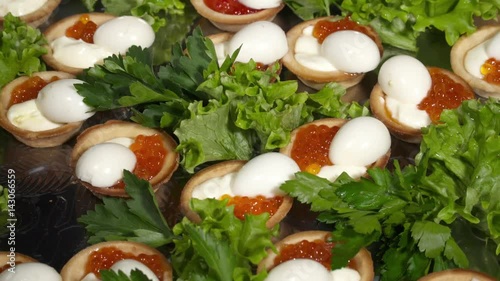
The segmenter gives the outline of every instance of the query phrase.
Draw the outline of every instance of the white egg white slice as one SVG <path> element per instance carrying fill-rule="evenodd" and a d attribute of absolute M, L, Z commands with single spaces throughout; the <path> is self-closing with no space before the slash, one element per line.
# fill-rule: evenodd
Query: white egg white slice
<path fill-rule="evenodd" d="M 0 281 L 62 281 L 62 278 L 56 270 L 50 266 L 42 263 L 36 262 L 30 262 L 26 263 L 22 263 L 15 266 L 14 272 L 7 270 L 3 271 L 0 275 Z"/>
<path fill-rule="evenodd" d="M 273 268 L 269 273 L 265 280 L 266 281 L 332 281 L 332 276 L 329 270 L 328 270 L 321 264 L 316 261 L 309 259 L 294 259 L 282 263 Z"/>

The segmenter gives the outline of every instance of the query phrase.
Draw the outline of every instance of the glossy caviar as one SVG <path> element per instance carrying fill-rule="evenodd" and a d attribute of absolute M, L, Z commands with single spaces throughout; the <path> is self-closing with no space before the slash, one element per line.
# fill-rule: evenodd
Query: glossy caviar
<path fill-rule="evenodd" d="M 316 175 L 321 168 L 332 164 L 329 158 L 329 151 L 331 142 L 333 138 L 338 131 L 340 127 L 329 127 L 325 125 L 309 125 L 299 130 L 294 141 L 291 153 L 291 157 L 299 166 L 302 171 L 306 171 Z"/>
<path fill-rule="evenodd" d="M 162 168 L 164 160 L 167 154 L 167 150 L 163 143 L 161 135 L 155 134 L 150 136 L 138 135 L 130 147 L 131 150 L 135 155 L 137 159 L 136 165 L 133 172 L 136 176 L 145 180 L 150 180 L 159 173 Z M 124 188 L 124 184 L 121 180 L 119 183 L 113 186 L 113 188 Z"/>
<path fill-rule="evenodd" d="M 369 34 L 370 34 L 368 27 L 359 24 L 351 20 L 349 16 L 344 18 L 336 21 L 325 20 L 321 20 L 316 23 L 313 29 L 313 36 L 318 39 L 318 43 L 322 43 L 327 36 L 334 32 L 344 30 L 352 30 L 361 32 L 369 36 L 373 39 Z"/>
<path fill-rule="evenodd" d="M 231 15 L 239 15 L 252 14 L 257 12 L 261 10 L 259 10 L 250 8 L 242 4 L 237 0 L 204 0 L 204 3 L 211 9 L 220 13 Z"/>
<path fill-rule="evenodd" d="M 436 68 L 431 68 L 429 71 L 431 75 L 432 81 L 431 89 L 418 106 L 419 110 L 425 110 L 428 114 L 433 123 L 438 122 L 441 114 L 444 109 L 453 109 L 458 107 L 464 100 L 473 99 L 474 95 L 473 91 L 456 82 L 443 72 Z"/>
<path fill-rule="evenodd" d="M 100 277 L 100 270 L 109 269 L 112 265 L 121 260 L 126 259 L 132 259 L 141 262 L 154 272 L 157 277 L 162 281 L 163 274 L 166 269 L 164 267 L 161 260 L 162 258 L 161 256 L 153 254 L 152 255 L 142 254 L 135 255 L 134 253 L 126 253 L 115 247 L 107 247 L 101 248 L 91 253 L 89 257 L 85 268 L 86 270 L 86 274 L 90 273 L 94 273 L 98 277 Z"/>
<path fill-rule="evenodd" d="M 54 76 L 47 81 L 38 76 L 33 76 L 28 79 L 14 88 L 11 94 L 10 106 L 14 104 L 25 102 L 29 100 L 37 98 L 39 91 L 48 84 L 59 79 L 58 77 Z"/>
<path fill-rule="evenodd" d="M 483 78 L 486 82 L 500 85 L 500 61 L 493 58 L 490 58 L 483 64 L 480 71 L 484 76 Z"/>
<path fill-rule="evenodd" d="M 67 29 L 65 35 L 68 37 L 76 39 L 81 39 L 86 42 L 89 43 L 93 43 L 93 38 L 94 34 L 97 29 L 97 24 L 90 20 L 90 16 L 87 14 L 83 14 L 80 18 L 75 24 Z"/>
<path fill-rule="evenodd" d="M 277 196 L 269 198 L 262 196 L 253 197 L 241 196 L 237 196 L 231 197 L 228 195 L 224 195 L 221 199 L 229 198 L 228 205 L 234 205 L 234 213 L 236 217 L 242 220 L 245 216 L 245 214 L 249 214 L 258 215 L 266 212 L 273 216 L 282 204 L 283 200 L 283 196 Z"/>
<path fill-rule="evenodd" d="M 274 266 L 278 265 L 289 260 L 302 258 L 307 259 L 311 259 L 316 261 L 320 263 L 328 269 L 331 270 L 331 260 L 332 256 L 331 251 L 335 244 L 324 240 L 319 239 L 313 241 L 303 240 L 297 243 L 293 244 L 288 244 L 284 246 L 280 249 L 279 255 L 276 256 L 274 260 Z"/>

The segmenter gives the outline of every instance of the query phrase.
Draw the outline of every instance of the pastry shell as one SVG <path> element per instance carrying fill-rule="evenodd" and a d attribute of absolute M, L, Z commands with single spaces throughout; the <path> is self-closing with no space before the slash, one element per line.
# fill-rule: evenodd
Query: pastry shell
<path fill-rule="evenodd" d="M 246 161 L 240 160 L 229 160 L 212 165 L 197 172 L 186 184 L 183 189 L 180 198 L 180 207 L 183 214 L 190 220 L 196 223 L 201 222 L 201 218 L 196 212 L 191 209 L 190 204 L 194 188 L 206 181 L 210 179 L 223 176 L 229 173 L 236 172 L 246 163 Z M 269 229 L 280 223 L 285 218 L 292 206 L 293 198 L 285 195 L 282 203 L 274 215 L 270 217 L 266 224 Z"/>
<path fill-rule="evenodd" d="M 20 19 L 25 22 L 34 27 L 37 27 L 41 25 L 47 21 L 54 11 L 59 5 L 61 1 L 62 0 L 47 0 L 47 1 L 43 6 L 36 10 L 28 14 L 27 14 L 20 16 Z M 0 16 L 0 27 L 4 26 L 3 25 L 4 18 Z"/>
<path fill-rule="evenodd" d="M 129 253 L 134 253 L 137 257 L 139 254 L 156 255 L 160 256 L 162 264 L 165 270 L 163 276 L 163 281 L 168 281 L 172 280 L 172 269 L 170 264 L 165 256 L 157 250 L 144 244 L 135 242 L 125 241 L 111 241 L 107 242 L 103 242 L 92 245 L 82 250 L 72 257 L 64 266 L 61 271 L 62 280 L 67 281 L 80 281 L 86 276 L 86 263 L 91 253 L 105 247 L 115 247 L 124 252 Z"/>
<path fill-rule="evenodd" d="M 467 36 L 465 35 L 459 38 L 459 39 L 453 46 L 451 50 L 450 57 L 451 66 L 454 72 L 465 80 L 474 90 L 477 95 L 487 98 L 490 97 L 500 99 L 500 84 L 493 84 L 474 76 L 465 69 L 464 59 L 465 60 L 466 53 L 481 43 L 489 39 L 499 32 L 500 32 L 500 25 L 487 25 L 480 28 L 475 32 Z"/>
<path fill-rule="evenodd" d="M 39 262 L 37 260 L 29 256 L 16 252 L 15 253 L 15 264 L 17 265 L 21 263 L 35 262 Z M 4 266 L 9 265 L 10 259 L 9 254 L 10 256 L 11 252 L 4 251 L 0 251 L 0 269 Z"/>
<path fill-rule="evenodd" d="M 310 241 L 321 240 L 326 240 L 332 233 L 325 231 L 302 231 L 289 235 L 275 244 L 278 253 L 279 253 L 282 248 L 287 245 L 298 243 L 304 240 Z M 374 280 L 374 269 L 371 254 L 367 249 L 363 248 L 353 257 L 355 267 L 354 269 L 358 271 L 361 277 L 360 281 L 370 281 Z M 272 249 L 267 249 L 267 255 L 258 265 L 257 272 L 268 271 L 275 267 L 274 260 L 278 254 L 273 251 Z"/>
<path fill-rule="evenodd" d="M 319 119 L 303 125 L 297 128 L 292 131 L 290 137 L 290 141 L 288 145 L 280 149 L 280 153 L 282 153 L 290 157 L 291 157 L 292 151 L 296 137 L 300 130 L 304 129 L 310 126 L 318 126 L 325 125 L 331 128 L 336 126 L 341 127 L 349 121 L 345 119 L 335 118 L 322 118 L 324 119 Z M 384 168 L 387 164 L 390 158 L 391 152 L 389 149 L 388 151 L 375 162 L 367 167 L 372 168 L 376 167 L 380 168 Z"/>
<path fill-rule="evenodd" d="M 476 271 L 463 269 L 449 269 L 451 270 L 446 270 L 429 274 L 417 280 L 420 281 L 469 281 L 473 280 L 482 281 L 496 281 L 497 279 L 482 273 Z"/>
<path fill-rule="evenodd" d="M 298 79 L 311 88 L 319 90 L 324 87 L 325 84 L 331 82 L 336 82 L 346 88 L 351 87 L 361 82 L 365 74 L 366 73 L 349 73 L 341 71 L 318 71 L 304 66 L 295 59 L 295 47 L 297 39 L 302 35 L 303 29 L 309 26 L 313 26 L 318 22 L 322 20 L 335 19 L 335 17 L 323 17 L 303 22 L 293 27 L 287 32 L 288 48 L 289 49 L 286 55 L 282 58 L 282 62 L 289 71 L 296 75 Z M 375 42 L 381 54 L 383 53 L 383 48 L 382 43 L 377 33 L 370 27 L 366 25 L 370 38 L 375 38 Z"/>
<path fill-rule="evenodd" d="M 370 104 L 371 110 L 374 116 L 384 123 L 389 130 L 393 136 L 403 141 L 411 143 L 420 143 L 422 139 L 422 133 L 421 129 L 412 128 L 397 121 L 391 117 L 389 112 L 386 108 L 385 103 L 386 94 L 382 90 L 379 84 L 377 83 L 372 90 L 370 97 Z M 461 78 L 457 75 L 445 69 L 439 68 L 439 70 L 445 74 L 456 82 L 462 85 L 467 89 L 472 92 L 473 92 L 472 88 Z M 438 68 L 434 67 L 427 67 L 428 70 L 438 69 Z"/>
<path fill-rule="evenodd" d="M 164 160 L 162 168 L 158 174 L 151 179 L 149 181 L 155 192 L 159 189 L 160 185 L 168 181 L 171 177 L 178 167 L 179 161 L 179 154 L 175 151 L 177 144 L 171 136 L 162 131 L 146 127 L 136 123 L 116 120 L 110 120 L 103 124 L 99 124 L 86 129 L 77 137 L 77 141 L 72 150 L 70 164 L 73 170 L 76 171 L 76 165 L 81 155 L 92 146 L 99 144 L 118 137 L 125 137 L 134 138 L 140 135 L 152 135 L 157 134 L 162 136 L 163 145 L 167 150 L 167 154 Z M 80 181 L 84 186 L 97 196 L 129 197 L 124 189 L 100 188 L 83 181 Z"/>
<path fill-rule="evenodd" d="M 60 21 L 54 23 L 47 28 L 44 33 L 48 43 L 46 47 L 47 53 L 41 57 L 48 66 L 56 70 L 67 72 L 76 75 L 82 72 L 84 68 L 77 68 L 65 65 L 65 64 L 55 59 L 53 55 L 53 51 L 50 45 L 56 39 L 65 35 L 66 29 L 70 27 L 75 24 L 79 20 L 81 16 L 86 14 L 76 14 L 60 20 Z M 85 13 L 89 15 L 91 21 L 95 22 L 98 26 L 116 17 L 112 15 L 103 13 Z"/>
<path fill-rule="evenodd" d="M 231 32 L 236 32 L 244 27 L 249 24 L 258 21 L 272 21 L 279 12 L 283 9 L 285 5 L 283 3 L 279 6 L 274 8 L 264 9 L 257 12 L 251 14 L 239 15 L 233 15 L 220 13 L 211 9 L 205 4 L 204 0 L 191 0 L 191 2 L 194 7 L 199 14 L 210 21 L 214 26 L 221 30 Z"/>
<path fill-rule="evenodd" d="M 0 92 L 0 126 L 12 134 L 16 139 L 25 144 L 32 147 L 53 147 L 58 146 L 64 143 L 76 134 L 80 129 L 84 121 L 68 123 L 53 129 L 41 131 L 31 131 L 20 128 L 12 124 L 7 117 L 12 92 L 14 88 L 26 81 L 30 77 L 24 76 L 15 79 L 6 85 Z M 33 73 L 33 76 L 37 76 L 47 81 L 48 81 L 54 76 L 64 79 L 74 78 L 74 76 L 65 72 L 51 71 Z"/>

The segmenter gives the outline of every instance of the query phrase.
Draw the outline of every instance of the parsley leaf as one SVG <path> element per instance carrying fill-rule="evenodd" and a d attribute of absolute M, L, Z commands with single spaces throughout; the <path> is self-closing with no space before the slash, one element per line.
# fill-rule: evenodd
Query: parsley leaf
<path fill-rule="evenodd" d="M 139 270 L 137 269 L 133 269 L 130 274 L 130 276 L 128 276 L 122 271 L 121 270 L 117 272 L 110 270 L 102 270 L 100 271 L 101 275 L 101 280 L 104 281 L 150 281 L 150 279 L 143 273 Z"/>

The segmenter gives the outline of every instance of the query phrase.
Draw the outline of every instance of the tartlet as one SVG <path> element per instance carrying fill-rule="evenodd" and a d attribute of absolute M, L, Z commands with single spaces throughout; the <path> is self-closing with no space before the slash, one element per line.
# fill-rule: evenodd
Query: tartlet
<path fill-rule="evenodd" d="M 314 89 L 320 89 L 327 83 L 332 82 L 336 82 L 346 88 L 354 86 L 361 82 L 366 73 L 349 73 L 341 71 L 319 71 L 304 66 L 295 59 L 295 46 L 298 38 L 301 36 L 304 29 L 309 26 L 313 26 L 318 22 L 324 20 L 333 19 L 336 17 L 323 17 L 303 22 L 293 27 L 287 32 L 288 47 L 288 53 L 283 57 L 282 62 L 285 67 L 291 72 L 296 75 L 298 79 L 308 86 Z M 381 54 L 383 53 L 383 48 L 382 43 L 377 33 L 371 28 L 371 27 L 366 26 L 367 35 L 373 39 Z"/>
<path fill-rule="evenodd" d="M 48 43 L 46 47 L 47 52 L 42 58 L 48 66 L 56 70 L 62 71 L 76 75 L 82 72 L 84 68 L 77 68 L 65 65 L 65 64 L 55 59 L 53 55 L 53 51 L 50 46 L 53 41 L 58 38 L 65 35 L 66 30 L 77 22 L 83 14 L 76 14 L 60 20 L 60 21 L 54 23 L 47 28 L 44 33 Z M 98 26 L 117 17 L 112 15 L 103 13 L 87 13 L 92 21 Z"/>
<path fill-rule="evenodd" d="M 372 90 L 370 97 L 370 107 L 373 115 L 385 124 L 393 136 L 403 141 L 411 143 L 420 143 L 422 139 L 422 133 L 421 128 L 413 128 L 399 122 L 390 116 L 390 112 L 386 108 L 385 101 L 386 95 L 379 84 L 377 83 Z M 440 72 L 445 74 L 456 82 L 464 86 L 468 90 L 472 92 L 472 88 L 461 78 L 452 72 L 444 69 L 433 67 L 427 67 L 428 70 L 439 69 Z"/>
<path fill-rule="evenodd" d="M 196 212 L 191 209 L 190 204 L 192 197 L 193 190 L 199 185 L 208 180 L 213 178 L 220 177 L 233 172 L 237 172 L 247 162 L 242 160 L 230 160 L 215 164 L 201 170 L 191 177 L 189 181 L 185 184 L 180 197 L 180 207 L 183 214 L 190 220 L 196 223 L 201 222 L 201 218 Z M 293 202 L 293 198 L 288 196 L 284 196 L 283 201 L 274 215 L 270 217 L 266 224 L 269 229 L 280 223 L 285 217 L 291 208 Z"/>
<path fill-rule="evenodd" d="M 481 43 L 492 37 L 497 33 L 500 32 L 500 25 L 487 25 L 480 28 L 475 32 L 469 35 L 465 35 L 459 38 L 459 39 L 453 46 L 451 50 L 450 57 L 451 66 L 455 74 L 463 78 L 474 90 L 477 95 L 487 98 L 490 97 L 500 99 L 500 84 L 496 85 L 474 76 L 467 71 L 465 67 L 464 60 L 467 53 L 469 51 Z"/>
<path fill-rule="evenodd" d="M 326 231 L 302 231 L 290 235 L 284 238 L 275 244 L 278 253 L 275 253 L 272 248 L 267 250 L 267 255 L 258 265 L 257 272 L 270 271 L 275 267 L 275 258 L 279 255 L 280 251 L 284 246 L 298 243 L 304 240 L 308 241 L 325 240 L 332 234 Z M 371 257 L 371 253 L 367 249 L 363 248 L 354 256 L 353 261 L 354 269 L 359 272 L 362 281 L 372 281 L 374 278 L 374 272 L 373 261 Z"/>
<path fill-rule="evenodd" d="M 239 30 L 248 24 L 253 22 L 260 21 L 272 21 L 279 12 L 284 8 L 285 4 L 283 2 L 280 6 L 273 8 L 263 9 L 255 13 L 242 15 L 234 15 L 226 14 L 215 11 L 210 8 L 205 4 L 204 0 L 191 0 L 191 2 L 194 7 L 199 14 L 208 20 L 216 27 L 221 30 L 231 32 L 235 32 Z"/>
<path fill-rule="evenodd" d="M 175 151 L 177 144 L 173 138 L 165 132 L 143 126 L 139 124 L 130 122 L 115 120 L 110 120 L 103 124 L 99 124 L 86 129 L 77 137 L 77 141 L 72 150 L 70 164 L 74 172 L 75 171 L 78 160 L 83 153 L 91 147 L 115 138 L 123 137 L 134 138 L 140 135 L 144 135 L 148 136 L 157 134 L 161 136 L 162 142 L 167 151 L 167 153 L 163 161 L 161 170 L 149 181 L 155 192 L 161 185 L 169 180 L 178 167 L 179 159 L 179 154 Z M 84 186 L 97 196 L 129 197 L 124 189 L 116 188 L 102 188 L 96 187 L 86 182 L 79 180 Z"/>
<path fill-rule="evenodd" d="M 114 247 L 125 253 L 132 253 L 136 256 L 141 254 L 152 255 L 156 255 L 160 258 L 161 264 L 164 269 L 163 277 L 163 281 L 168 281 L 172 280 L 172 269 L 170 264 L 165 256 L 157 250 L 144 244 L 135 242 L 125 241 L 111 241 L 109 242 L 103 242 L 92 245 L 82 250 L 75 255 L 65 264 L 61 270 L 61 276 L 64 281 L 81 281 L 86 275 L 86 264 L 92 252 L 108 247 Z"/>
<path fill-rule="evenodd" d="M 15 264 L 25 263 L 32 262 L 38 262 L 37 260 L 29 256 L 16 252 L 15 255 Z M 12 253 L 4 251 L 0 251 L 0 269 L 4 266 L 9 265 L 9 262 L 11 262 L 9 255 Z"/>
<path fill-rule="evenodd" d="M 446 270 L 429 274 L 417 280 L 420 281 L 469 281 L 473 280 L 478 281 L 493 281 L 498 280 L 483 273 L 471 270 L 459 269 L 449 269 L 451 270 Z"/>
<path fill-rule="evenodd" d="M 80 129 L 84 121 L 64 124 L 64 125 L 53 129 L 35 132 L 19 128 L 11 123 L 7 117 L 12 92 L 14 88 L 26 81 L 30 77 L 24 76 L 15 79 L 6 85 L 0 92 L 0 126 L 12 134 L 16 139 L 25 144 L 32 147 L 52 147 L 60 145 L 64 143 L 76 134 Z M 53 71 L 42 72 L 34 73 L 33 76 L 38 76 L 48 82 L 54 75 L 62 79 L 73 78 L 74 76 L 65 72 Z"/>
<path fill-rule="evenodd" d="M 39 26 L 47 21 L 54 11 L 59 5 L 61 1 L 62 0 L 47 0 L 47 1 L 43 6 L 36 10 L 30 13 L 23 15 L 20 16 L 20 19 L 32 26 L 34 27 L 38 27 Z M 0 27 L 4 26 L 3 25 L 4 18 L 0 16 Z"/>

